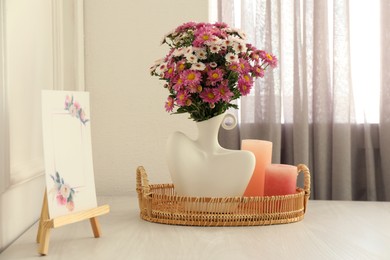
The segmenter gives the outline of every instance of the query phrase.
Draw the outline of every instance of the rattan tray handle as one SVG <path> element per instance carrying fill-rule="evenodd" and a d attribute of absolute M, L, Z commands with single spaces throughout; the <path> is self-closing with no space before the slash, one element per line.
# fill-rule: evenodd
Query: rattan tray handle
<path fill-rule="evenodd" d="M 297 166 L 298 170 L 298 174 L 301 172 L 305 173 L 304 174 L 304 189 L 305 193 L 304 206 L 304 212 L 306 212 L 307 204 L 308 200 L 310 196 L 310 187 L 311 185 L 310 172 L 307 166 L 303 164 L 300 164 Z"/>
<path fill-rule="evenodd" d="M 146 208 L 147 212 L 147 213 L 150 217 L 152 212 L 150 200 L 151 200 L 151 195 L 148 177 L 144 167 L 140 166 L 137 168 L 136 175 L 136 190 L 138 194 L 140 208 Z"/>
<path fill-rule="evenodd" d="M 151 193 L 150 192 L 150 189 L 148 177 L 146 172 L 143 166 L 139 166 L 137 169 L 136 174 L 137 172 L 136 181 L 136 188 L 138 193 L 147 194 Z"/>

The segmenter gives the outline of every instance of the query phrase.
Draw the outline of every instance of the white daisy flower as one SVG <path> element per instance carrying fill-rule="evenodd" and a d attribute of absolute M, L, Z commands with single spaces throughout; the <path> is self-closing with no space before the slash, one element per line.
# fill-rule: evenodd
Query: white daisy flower
<path fill-rule="evenodd" d="M 247 51 L 247 47 L 246 47 L 245 43 L 241 42 L 234 42 L 232 48 L 233 46 L 233 51 L 234 49 L 235 53 L 243 53 Z"/>
<path fill-rule="evenodd" d="M 201 71 L 205 69 L 206 68 L 205 64 L 201 62 L 199 62 L 192 64 L 192 65 L 190 69 L 193 70 L 199 70 Z"/>
<path fill-rule="evenodd" d="M 236 43 L 237 38 L 238 39 L 237 37 L 229 36 L 228 37 L 228 38 L 223 41 L 223 45 L 227 47 L 232 46 L 235 41 Z"/>
<path fill-rule="evenodd" d="M 246 41 L 238 37 L 230 37 L 230 39 L 232 43 L 230 44 L 239 43 L 244 44 L 245 42 Z"/>
<path fill-rule="evenodd" d="M 194 51 L 192 46 L 188 46 L 190 47 L 186 47 L 184 50 L 184 54 L 187 55 L 192 55 Z"/>
<path fill-rule="evenodd" d="M 211 68 L 215 68 L 219 65 L 215 62 L 211 62 L 210 64 L 209 62 L 209 64 Z"/>
<path fill-rule="evenodd" d="M 173 53 L 173 56 L 177 57 L 183 55 L 184 55 L 185 51 L 185 49 L 183 48 L 177 48 L 179 49 L 175 49 Z"/>
<path fill-rule="evenodd" d="M 238 55 L 237 55 L 233 53 L 227 53 L 225 56 L 226 61 L 230 63 L 234 62 L 238 62 Z"/>
<path fill-rule="evenodd" d="M 201 48 L 197 50 L 196 49 L 195 54 L 199 60 L 203 60 L 207 58 L 207 52 L 202 48 Z"/>
<path fill-rule="evenodd" d="M 227 33 L 231 33 L 236 31 L 232 28 L 230 27 L 229 27 L 228 27 L 224 29 Z"/>
<path fill-rule="evenodd" d="M 188 62 L 192 63 L 193 64 L 198 62 L 198 58 L 193 54 L 189 54 L 185 56 Z"/>
<path fill-rule="evenodd" d="M 247 36 L 246 33 L 241 30 L 238 29 L 237 32 L 240 37 L 244 40 L 246 40 Z"/>
<path fill-rule="evenodd" d="M 246 34 L 241 30 L 237 28 L 228 28 L 230 29 L 226 31 L 232 33 L 237 33 L 244 41 L 246 38 Z"/>
<path fill-rule="evenodd" d="M 167 70 L 167 63 L 163 63 L 161 64 L 156 68 L 155 72 L 159 75 L 163 73 Z"/>
<path fill-rule="evenodd" d="M 220 45 L 221 44 L 223 40 L 222 40 L 219 38 L 215 37 L 211 39 L 210 42 L 211 45 Z"/>
<path fill-rule="evenodd" d="M 213 45 L 211 46 L 210 47 L 210 52 L 213 53 L 218 53 L 221 49 L 220 45 Z"/>

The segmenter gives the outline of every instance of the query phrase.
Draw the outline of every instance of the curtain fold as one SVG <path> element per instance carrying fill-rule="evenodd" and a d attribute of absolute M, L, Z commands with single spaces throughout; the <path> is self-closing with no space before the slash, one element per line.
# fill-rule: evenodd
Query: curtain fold
<path fill-rule="evenodd" d="M 381 72 L 380 109 L 379 139 L 380 149 L 380 169 L 381 167 L 380 181 L 388 189 L 384 189 L 384 193 L 383 195 L 386 200 L 390 201 L 390 125 L 390 57 L 389 53 L 390 47 L 390 1 L 385 0 L 381 0 L 380 6 L 381 14 L 380 18 L 381 30 L 380 29 L 381 41 Z"/>
<path fill-rule="evenodd" d="M 364 200 L 390 200 L 390 177 L 390 56 L 386 53 L 390 48 L 390 1 L 382 0 L 380 4 L 381 44 L 381 81 L 380 124 L 356 123 L 351 63 L 350 8 L 348 0 L 331 1 L 327 0 L 275 0 L 242 0 L 240 7 L 234 5 L 234 1 L 220 1 L 220 21 L 239 27 L 247 33 L 249 43 L 274 54 L 280 59 L 278 68 L 266 73 L 265 77 L 256 81 L 253 93 L 241 98 L 237 114 L 240 119 L 239 128 L 232 132 L 220 131 L 220 141 L 222 145 L 231 149 L 239 149 L 241 139 L 258 139 L 273 141 L 272 163 L 307 164 L 312 172 L 312 199 Z M 241 9 L 241 25 L 234 24 L 235 12 Z"/>

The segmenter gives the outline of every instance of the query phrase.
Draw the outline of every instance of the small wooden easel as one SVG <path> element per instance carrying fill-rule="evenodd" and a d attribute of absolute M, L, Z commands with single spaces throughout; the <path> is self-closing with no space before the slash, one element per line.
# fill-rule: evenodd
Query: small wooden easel
<path fill-rule="evenodd" d="M 59 227 L 84 220 L 89 219 L 90 221 L 94 236 L 96 238 L 100 237 L 101 234 L 100 227 L 97 217 L 104 214 L 108 213 L 110 209 L 109 205 L 105 205 L 101 206 L 91 209 L 67 215 L 49 219 L 49 214 L 47 196 L 46 191 L 45 191 L 40 219 L 36 241 L 39 243 L 38 252 L 42 255 L 47 255 L 50 237 L 50 229 Z"/>

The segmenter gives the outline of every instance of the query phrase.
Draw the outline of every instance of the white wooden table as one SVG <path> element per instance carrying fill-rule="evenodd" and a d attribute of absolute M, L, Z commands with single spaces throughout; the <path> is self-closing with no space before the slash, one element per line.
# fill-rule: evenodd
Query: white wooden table
<path fill-rule="evenodd" d="M 250 227 L 199 227 L 173 226 L 146 222 L 139 218 L 138 203 L 136 197 L 99 197 L 99 205 L 110 204 L 111 210 L 109 214 L 99 218 L 101 224 L 102 238 L 94 238 L 88 221 L 77 223 L 52 230 L 48 256 L 41 257 L 38 255 L 35 240 L 37 228 L 37 223 L 33 226 L 7 249 L 0 254 L 0 259 L 118 259 L 268 259 L 308 259 L 312 260 L 325 259 L 351 259 L 355 260 L 366 259 L 390 259 L 390 202 L 358 202 L 336 201 L 310 201 L 307 212 L 303 221 L 291 224 Z"/>

